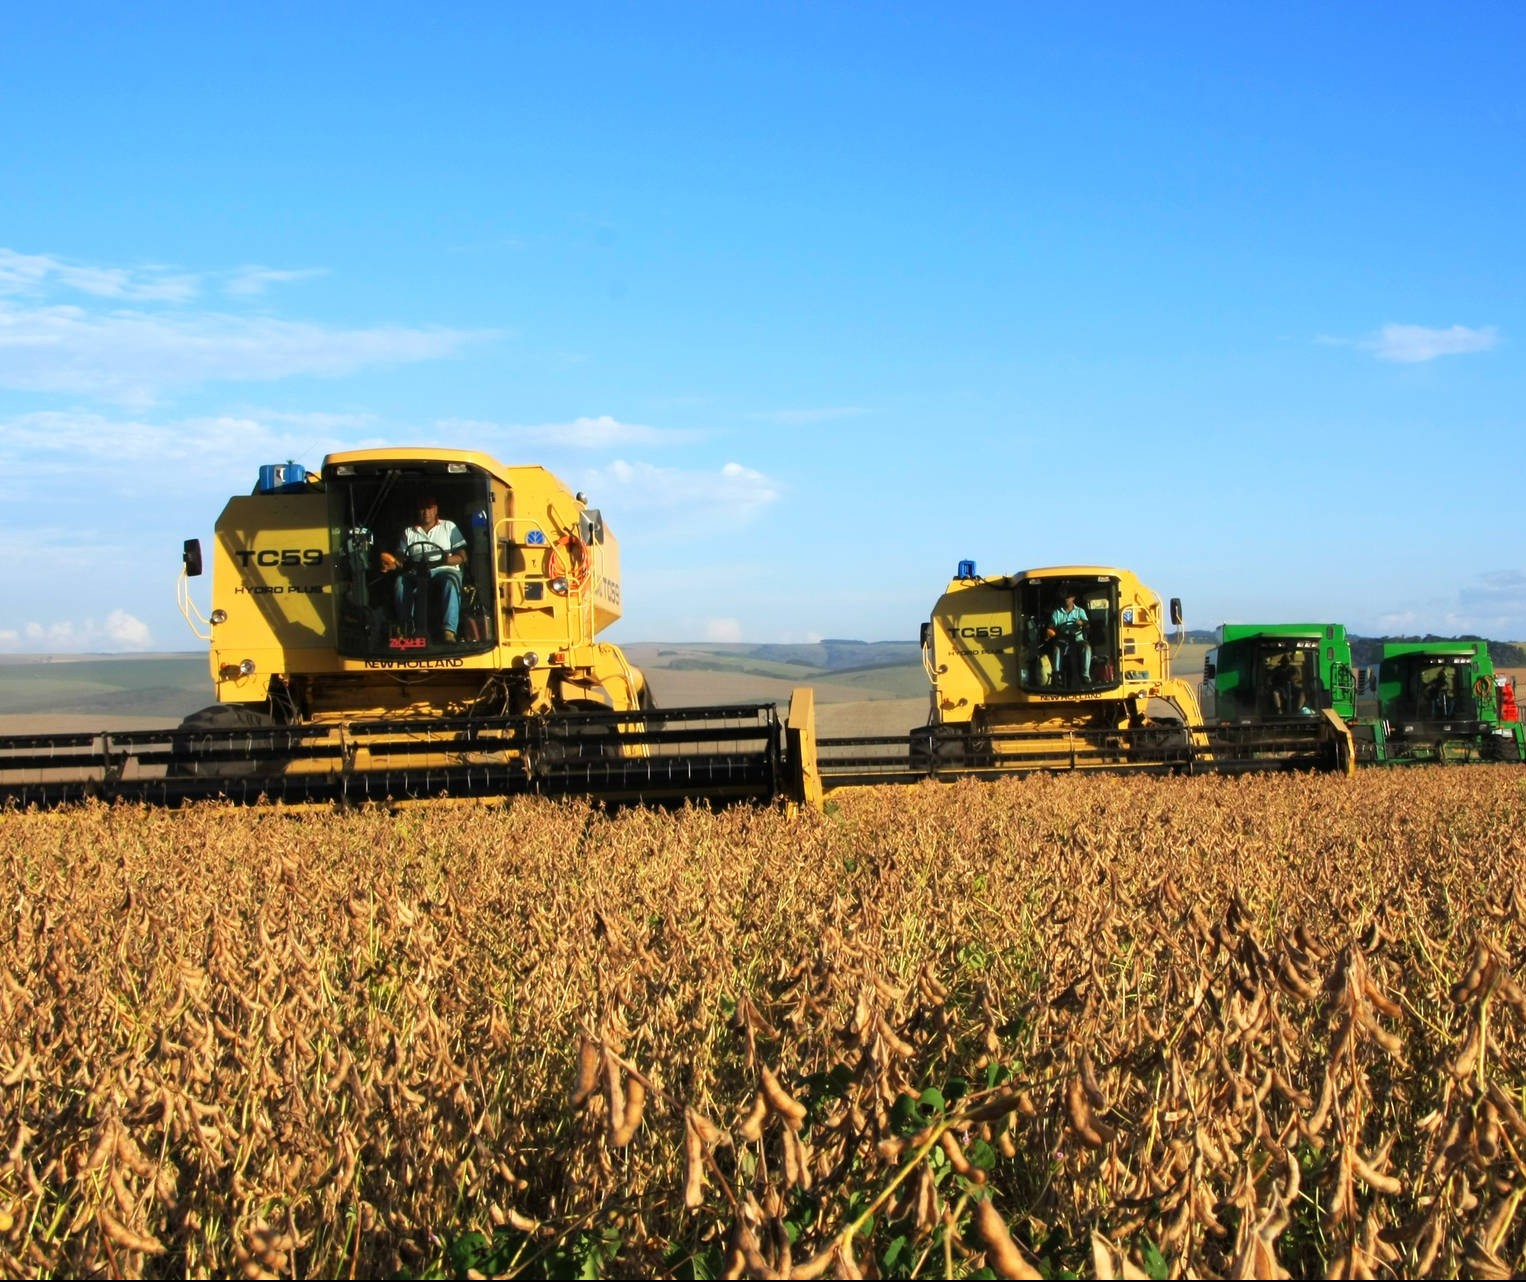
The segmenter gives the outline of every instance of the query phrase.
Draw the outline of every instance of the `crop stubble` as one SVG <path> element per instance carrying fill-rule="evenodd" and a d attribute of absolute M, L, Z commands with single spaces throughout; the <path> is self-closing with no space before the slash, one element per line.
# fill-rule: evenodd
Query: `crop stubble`
<path fill-rule="evenodd" d="M 789 1276 L 1048 1272 L 1507 1276 L 1526 1265 L 1522 962 L 1526 960 L 1522 776 L 1502 767 L 1319 778 L 1104 780 L 1074 778 L 847 793 L 826 815 L 757 810 L 602 813 L 577 803 L 284 815 L 209 806 L 179 813 L 86 807 L 61 814 L 0 814 L 11 909 L 0 957 L 0 1268 L 9 1273 L 327 1275 L 461 1269 Z"/>

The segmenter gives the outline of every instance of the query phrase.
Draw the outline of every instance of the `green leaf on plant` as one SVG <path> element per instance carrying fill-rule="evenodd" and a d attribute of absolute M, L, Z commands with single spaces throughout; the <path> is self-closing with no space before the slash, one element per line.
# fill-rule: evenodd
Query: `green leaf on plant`
<path fill-rule="evenodd" d="M 966 1156 L 972 1166 L 977 1169 L 989 1172 L 996 1166 L 997 1152 L 991 1144 L 980 1138 L 975 1138 L 966 1150 Z"/>

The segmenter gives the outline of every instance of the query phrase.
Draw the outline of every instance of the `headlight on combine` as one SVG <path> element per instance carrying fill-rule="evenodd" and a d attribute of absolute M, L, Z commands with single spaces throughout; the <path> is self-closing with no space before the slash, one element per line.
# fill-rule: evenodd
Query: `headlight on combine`
<path fill-rule="evenodd" d="M 515 665 L 527 670 L 533 668 L 539 664 L 540 658 L 536 652 L 528 651 L 516 658 Z"/>
<path fill-rule="evenodd" d="M 568 580 L 564 577 L 559 576 L 550 580 L 548 585 L 551 591 L 557 595 L 564 596 L 568 595 Z"/>
<path fill-rule="evenodd" d="M 246 677 L 254 673 L 256 666 L 253 660 L 246 658 L 239 663 L 238 668 L 239 674 Z"/>
<path fill-rule="evenodd" d="M 225 610 L 219 608 L 212 611 L 209 617 L 211 623 L 215 625 L 225 623 L 228 617 Z"/>

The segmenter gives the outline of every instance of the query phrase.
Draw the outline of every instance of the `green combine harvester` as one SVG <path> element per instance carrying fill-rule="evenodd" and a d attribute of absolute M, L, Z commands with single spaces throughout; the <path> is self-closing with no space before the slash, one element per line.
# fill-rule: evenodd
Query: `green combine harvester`
<path fill-rule="evenodd" d="M 1436 641 L 1384 644 L 1377 677 L 1378 719 L 1373 728 L 1373 744 L 1379 753 L 1378 760 L 1405 762 L 1526 761 L 1526 728 L 1521 724 L 1508 683 L 1499 681 L 1484 641 Z M 1360 758 L 1363 748 L 1356 726 L 1352 726 Z"/>
<path fill-rule="evenodd" d="M 1213 707 L 1208 719 L 1223 724 L 1273 725 L 1333 712 L 1349 726 L 1358 764 L 1520 762 L 1526 759 L 1526 729 L 1519 719 L 1511 681 L 1497 677 L 1485 641 L 1385 642 L 1376 672 L 1355 666 L 1347 630 L 1337 623 L 1223 625 L 1219 646 L 1205 659 L 1204 682 Z"/>

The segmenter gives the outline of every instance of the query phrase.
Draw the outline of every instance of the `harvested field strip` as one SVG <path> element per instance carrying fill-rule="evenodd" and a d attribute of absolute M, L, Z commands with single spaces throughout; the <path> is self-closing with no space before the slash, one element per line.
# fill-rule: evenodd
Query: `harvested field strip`
<path fill-rule="evenodd" d="M 1486 766 L 1326 777 L 1153 780 L 1066 778 L 844 793 L 827 815 L 760 810 L 600 813 L 580 803 L 285 816 L 209 806 L 181 813 L 98 808 L 0 816 L 9 910 L 0 960 L 0 1268 L 9 1274 L 603 1274 L 857 1276 L 1043 1272 L 1510 1276 L 1526 1267 L 1525 905 L 1522 772 Z"/>

